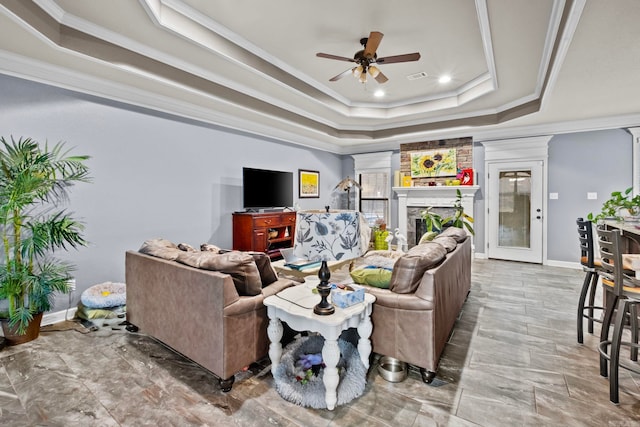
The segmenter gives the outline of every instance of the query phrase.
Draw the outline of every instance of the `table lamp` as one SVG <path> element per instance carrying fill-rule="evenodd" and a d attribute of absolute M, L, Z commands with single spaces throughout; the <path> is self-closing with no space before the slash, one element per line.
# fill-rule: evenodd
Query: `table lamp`
<path fill-rule="evenodd" d="M 362 252 L 360 234 L 360 224 L 359 213 L 354 211 L 330 211 L 327 206 L 325 211 L 319 210 L 298 211 L 297 215 L 294 248 L 294 254 L 297 258 L 322 261 L 318 275 L 320 282 L 317 287 L 321 300 L 314 308 L 314 313 L 320 315 L 329 315 L 335 313 L 335 308 L 328 300 L 331 291 L 330 278 L 330 271 L 326 261 L 348 260 L 360 256 Z"/>

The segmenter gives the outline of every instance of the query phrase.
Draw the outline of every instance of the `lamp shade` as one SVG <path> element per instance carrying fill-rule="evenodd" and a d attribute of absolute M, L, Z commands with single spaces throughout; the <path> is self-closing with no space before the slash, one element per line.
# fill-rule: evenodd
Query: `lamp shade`
<path fill-rule="evenodd" d="M 311 260 L 328 261 L 346 260 L 358 257 L 362 254 L 362 245 L 361 241 L 359 212 L 353 211 L 333 211 L 309 210 L 297 212 L 296 228 L 294 248 L 294 255 L 299 258 Z"/>

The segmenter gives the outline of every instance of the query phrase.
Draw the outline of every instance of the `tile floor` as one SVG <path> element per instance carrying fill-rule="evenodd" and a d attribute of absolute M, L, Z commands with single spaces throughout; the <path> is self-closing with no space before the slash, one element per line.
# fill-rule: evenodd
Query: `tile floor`
<path fill-rule="evenodd" d="M 306 409 L 286 402 L 275 392 L 267 359 L 239 375 L 231 393 L 221 393 L 212 375 L 144 335 L 106 328 L 91 333 L 79 327 L 64 331 L 43 331 L 37 341 L 0 351 L 0 425 L 17 426 L 442 426 L 634 426 L 640 424 L 640 377 L 622 371 L 621 405 L 615 406 L 608 401 L 608 380 L 599 376 L 596 337 L 587 334 L 584 345 L 577 345 L 575 334 L 575 311 L 577 295 L 583 276 L 582 271 L 500 261 L 475 260 L 472 289 L 441 362 L 438 378 L 446 383 L 435 388 L 421 383 L 418 371 L 411 371 L 408 379 L 401 383 L 387 383 L 372 368 L 365 393 L 359 398 L 333 411 Z"/>

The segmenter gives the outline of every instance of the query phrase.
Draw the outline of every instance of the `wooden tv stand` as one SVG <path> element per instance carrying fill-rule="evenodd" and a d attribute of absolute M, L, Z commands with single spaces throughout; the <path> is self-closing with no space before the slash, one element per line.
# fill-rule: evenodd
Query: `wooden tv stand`
<path fill-rule="evenodd" d="M 263 252 L 270 256 L 271 259 L 277 259 L 281 258 L 280 249 L 292 247 L 294 242 L 296 215 L 296 211 L 290 211 L 286 212 L 269 212 L 265 213 L 243 212 L 237 212 L 233 213 L 233 249 L 244 251 Z M 276 236 L 270 238 L 270 232 Z"/>

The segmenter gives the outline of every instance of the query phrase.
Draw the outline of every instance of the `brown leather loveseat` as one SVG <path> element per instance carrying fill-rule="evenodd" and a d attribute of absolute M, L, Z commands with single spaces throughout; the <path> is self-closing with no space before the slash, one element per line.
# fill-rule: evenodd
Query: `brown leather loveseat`
<path fill-rule="evenodd" d="M 471 278 L 471 240 L 464 230 L 450 226 L 432 242 L 423 243 L 412 248 L 394 263 L 389 289 L 367 287 L 367 291 L 377 296 L 372 313 L 373 330 L 371 338 L 374 353 L 395 358 L 420 368 L 423 380 L 429 384 L 435 376 L 440 357 L 462 307 L 470 290 Z"/>
<path fill-rule="evenodd" d="M 197 363 L 217 376 L 223 391 L 231 390 L 236 372 L 267 355 L 269 342 L 266 331 L 268 322 L 263 299 L 295 284 L 289 279 L 279 279 L 271 267 L 269 259 L 263 254 L 249 254 L 235 251 L 224 254 L 215 254 L 211 252 L 185 252 L 163 239 L 145 242 L 141 251 L 154 254 L 126 251 L 127 321 L 131 324 Z"/>

